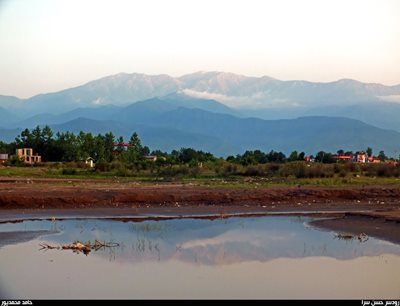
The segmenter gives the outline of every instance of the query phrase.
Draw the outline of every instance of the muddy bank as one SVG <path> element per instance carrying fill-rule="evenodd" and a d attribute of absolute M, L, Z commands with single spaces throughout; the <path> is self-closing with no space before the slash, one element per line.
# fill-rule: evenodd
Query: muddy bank
<path fill-rule="evenodd" d="M 155 207 L 207 207 L 214 206 L 229 207 L 234 206 L 266 208 L 271 211 L 288 210 L 338 210 L 384 210 L 400 208 L 400 187 L 355 187 L 339 188 L 293 187 L 252 187 L 246 188 L 197 186 L 190 184 L 140 184 L 136 182 L 94 181 L 74 180 L 76 181 L 32 179 L 23 180 L 3 179 L 0 183 L 0 209 L 24 209 L 107 208 L 115 207 L 132 208 Z"/>
<path fill-rule="evenodd" d="M 337 232 L 343 232 L 350 233 L 357 235 L 364 233 L 369 236 L 389 241 L 395 243 L 400 244 L 400 220 L 395 221 L 387 220 L 383 217 L 378 217 L 363 215 L 345 215 L 345 216 L 338 218 L 319 220 L 314 221 L 310 223 L 311 225 L 321 229 L 334 231 Z"/>
<path fill-rule="evenodd" d="M 227 207 L 223 206 L 214 205 L 212 206 L 196 206 L 174 207 L 153 207 L 127 208 L 88 208 L 66 209 L 6 209 L 0 210 L 0 223 L 21 222 L 24 220 L 51 220 L 55 219 L 59 220 L 64 219 L 88 219 L 93 218 L 98 219 L 131 220 L 139 221 L 142 220 L 157 220 L 175 218 L 226 218 L 234 216 L 255 216 L 300 215 L 320 217 L 330 216 L 331 217 L 339 217 L 344 215 L 347 211 L 333 210 L 315 210 L 311 211 L 307 210 L 303 211 L 298 210 L 290 211 L 285 211 L 281 210 L 275 211 L 271 211 L 266 208 L 260 208 L 256 206 L 231 206 Z"/>

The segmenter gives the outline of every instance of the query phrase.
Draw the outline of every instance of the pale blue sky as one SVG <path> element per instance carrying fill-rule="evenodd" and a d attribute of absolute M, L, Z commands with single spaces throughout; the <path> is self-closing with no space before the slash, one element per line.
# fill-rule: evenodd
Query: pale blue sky
<path fill-rule="evenodd" d="M 304 79 L 312 81 L 331 81 L 343 78 L 352 78 L 367 82 L 377 82 L 389 85 L 400 83 L 400 0 L 214 0 L 153 0 L 131 1 L 115 0 L 110 1 L 92 0 L 0 0 L 0 94 L 28 97 L 40 93 L 59 90 L 78 85 L 91 80 L 119 72 L 157 74 L 164 73 L 177 76 L 201 70 L 218 70 L 253 76 L 266 75 L 285 80 L 292 79 Z"/>

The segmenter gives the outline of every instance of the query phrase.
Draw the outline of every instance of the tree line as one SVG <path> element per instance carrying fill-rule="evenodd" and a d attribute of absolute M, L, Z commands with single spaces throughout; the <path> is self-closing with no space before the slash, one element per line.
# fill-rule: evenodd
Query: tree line
<path fill-rule="evenodd" d="M 97 162 L 104 162 L 109 163 L 117 160 L 128 163 L 137 163 L 144 162 L 147 155 L 158 156 L 158 163 L 171 164 L 192 164 L 196 165 L 203 162 L 214 162 L 222 159 L 216 157 L 211 153 L 189 148 L 182 148 L 179 150 L 173 150 L 169 153 L 158 150 L 150 151 L 150 148 L 142 145 L 141 140 L 138 134 L 135 131 L 130 138 L 127 146 L 117 144 L 124 144 L 123 137 L 116 138 L 111 132 L 95 135 L 81 131 L 78 135 L 71 132 L 58 132 L 54 135 L 49 125 L 42 128 L 38 126 L 31 130 L 27 129 L 23 130 L 19 136 L 15 138 L 15 142 L 7 143 L 0 141 L 0 153 L 15 154 L 16 148 L 32 148 L 34 152 L 42 156 L 42 160 L 48 162 L 65 162 L 82 161 L 91 156 Z M 280 163 L 300 161 L 304 161 L 306 156 L 304 152 L 294 151 L 287 156 L 283 153 L 272 150 L 267 153 L 260 150 L 249 150 L 241 154 L 226 157 L 226 161 L 235 164 L 240 164 L 244 166 L 271 163 Z M 331 163 L 335 162 L 334 155 L 328 152 L 321 151 L 310 157 L 316 162 L 325 163 Z M 346 155 L 350 156 L 354 153 L 350 151 L 339 150 L 336 155 Z M 382 161 L 387 159 L 384 151 L 380 151 L 378 156 Z M 367 148 L 366 153 L 372 157 L 372 148 Z"/>
<path fill-rule="evenodd" d="M 169 153 L 157 150 L 151 152 L 149 147 L 143 145 L 138 134 L 135 131 L 130 138 L 127 146 L 125 146 L 125 142 L 123 137 L 116 138 L 112 132 L 95 135 L 81 131 L 78 135 L 71 132 L 58 132 L 54 135 L 49 125 L 42 128 L 38 126 L 31 130 L 25 129 L 16 137 L 14 142 L 8 143 L 0 141 L 0 153 L 7 153 L 12 156 L 18 148 L 32 148 L 34 153 L 42 156 L 42 160 L 48 162 L 65 162 L 82 161 L 90 157 L 99 162 L 111 162 L 115 160 L 131 163 L 135 163 L 144 161 L 148 155 L 160 157 L 160 160 L 173 164 L 184 163 L 214 161 L 217 159 L 213 154 L 190 148 L 183 148 L 178 151 L 174 149 Z"/>

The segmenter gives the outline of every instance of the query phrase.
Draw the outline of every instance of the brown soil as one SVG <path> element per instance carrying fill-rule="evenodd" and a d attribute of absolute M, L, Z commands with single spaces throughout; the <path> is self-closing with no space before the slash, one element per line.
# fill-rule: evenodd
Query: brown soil
<path fill-rule="evenodd" d="M 130 208 L 153 207 L 202 207 L 219 206 L 227 208 L 233 206 L 264 208 L 269 211 L 320 211 L 339 210 L 352 211 L 369 210 L 374 211 L 400 209 L 400 187 L 358 187 L 338 188 L 304 187 L 283 187 L 229 188 L 198 186 L 191 184 L 176 184 L 172 183 L 156 184 L 142 184 L 135 182 L 125 182 L 97 180 L 30 179 L 0 178 L 0 209 L 42 209 L 57 208 L 61 209 L 70 208 L 110 208 L 121 207 Z"/>

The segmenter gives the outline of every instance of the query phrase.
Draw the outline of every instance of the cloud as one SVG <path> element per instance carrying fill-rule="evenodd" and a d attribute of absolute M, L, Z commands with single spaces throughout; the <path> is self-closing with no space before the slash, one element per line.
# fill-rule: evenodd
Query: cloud
<path fill-rule="evenodd" d="M 228 243 L 232 243 L 241 244 L 245 243 L 257 248 L 262 248 L 268 244 L 278 242 L 292 240 L 296 233 L 285 233 L 284 235 L 280 235 L 274 232 L 273 235 L 260 235 L 260 231 L 253 231 L 249 230 L 245 232 L 241 232 L 240 230 L 231 230 L 219 235 L 211 238 L 190 240 L 182 244 L 182 249 L 191 249 L 200 247 L 221 246 Z"/>
<path fill-rule="evenodd" d="M 400 103 L 400 95 L 389 95 L 385 96 L 378 96 L 378 98 L 387 102 Z"/>
<path fill-rule="evenodd" d="M 190 89 L 183 89 L 182 92 L 187 95 L 193 97 L 201 99 L 212 99 L 231 107 L 236 108 L 258 109 L 263 108 L 286 107 L 299 107 L 303 105 L 289 99 L 281 98 L 271 98 L 267 92 L 260 91 L 256 92 L 250 96 L 230 96 L 218 93 L 213 93 L 204 91 L 202 92 Z"/>
<path fill-rule="evenodd" d="M 212 93 L 204 91 L 203 92 L 197 91 L 190 89 L 183 89 L 182 92 L 187 95 L 195 98 L 204 99 L 208 99 L 215 100 L 222 103 L 227 105 L 233 107 L 247 106 L 254 102 L 248 97 L 242 97 L 230 96 L 222 94 L 216 93 Z"/>

